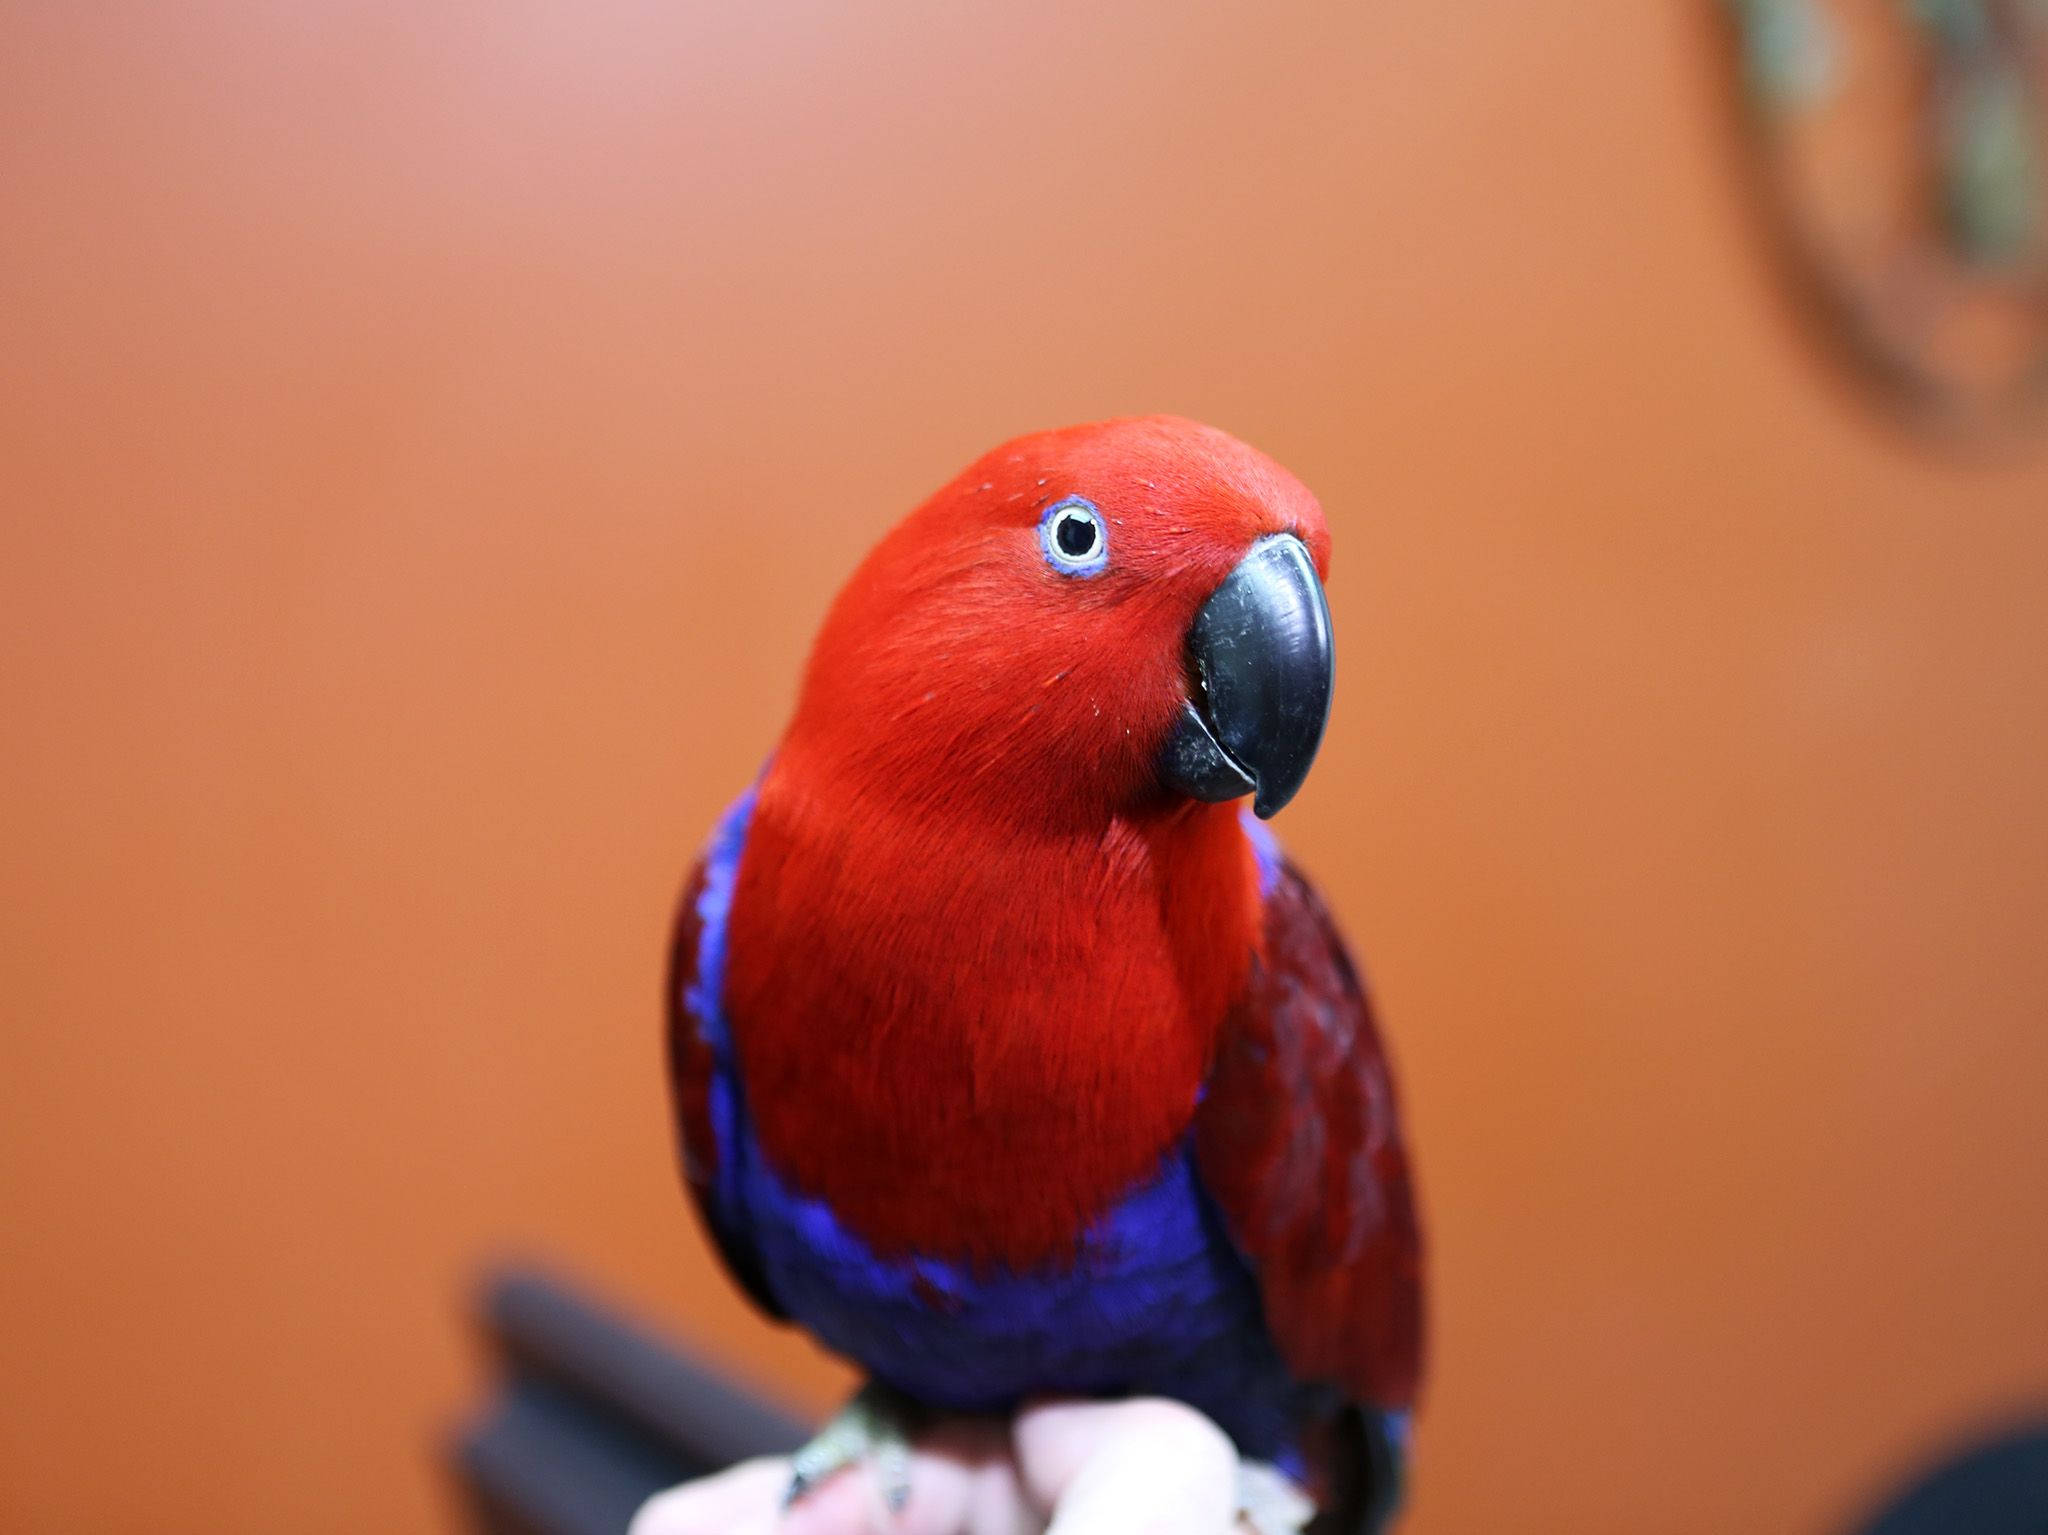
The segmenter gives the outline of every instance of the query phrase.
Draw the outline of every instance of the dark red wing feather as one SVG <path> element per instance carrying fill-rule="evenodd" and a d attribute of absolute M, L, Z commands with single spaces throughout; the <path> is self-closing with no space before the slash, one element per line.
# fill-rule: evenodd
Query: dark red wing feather
<path fill-rule="evenodd" d="M 1313 889 L 1290 865 L 1284 868 L 1265 908 L 1264 951 L 1255 962 L 1244 996 L 1228 1018 L 1195 1129 L 1199 1173 L 1258 1278 L 1269 1328 L 1290 1368 L 1302 1379 L 1334 1382 L 1355 1400 L 1397 1410 L 1412 1405 L 1420 1376 L 1423 1332 L 1420 1241 L 1390 1070 L 1364 992 L 1338 932 Z"/>

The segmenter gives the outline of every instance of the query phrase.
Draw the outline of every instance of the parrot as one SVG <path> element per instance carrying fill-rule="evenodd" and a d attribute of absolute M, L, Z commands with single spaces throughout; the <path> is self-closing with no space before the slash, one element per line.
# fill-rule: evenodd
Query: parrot
<path fill-rule="evenodd" d="M 1365 987 L 1328 909 L 1264 824 L 1302 787 L 1325 731 L 1333 685 L 1328 526 L 1315 496 L 1276 461 L 1217 428 L 1155 415 L 1045 431 L 998 446 L 893 525 L 829 605 L 782 739 L 716 828 L 687 879 L 673 933 L 667 993 L 669 1083 L 687 1192 L 731 1276 L 758 1307 L 856 1365 L 868 1383 L 791 1463 L 791 1501 L 848 1466 L 867 1464 L 896 1508 L 908 1497 L 907 1438 L 931 1413 L 1005 1413 L 1036 1397 L 1166 1396 L 1205 1412 L 1239 1448 L 1241 1514 L 1260 1534 L 1379 1531 L 1399 1507 L 1423 1357 L 1423 1245 L 1391 1067 Z"/>

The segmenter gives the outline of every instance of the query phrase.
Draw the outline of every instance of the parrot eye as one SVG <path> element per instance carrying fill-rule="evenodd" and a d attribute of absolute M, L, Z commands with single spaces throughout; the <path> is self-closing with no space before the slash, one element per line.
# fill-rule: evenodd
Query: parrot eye
<path fill-rule="evenodd" d="M 1104 568 L 1107 558 L 1107 536 L 1100 513 L 1092 503 L 1079 497 L 1069 497 L 1048 508 L 1039 524 L 1040 539 L 1046 559 L 1060 572 L 1072 575 L 1094 575 Z"/>

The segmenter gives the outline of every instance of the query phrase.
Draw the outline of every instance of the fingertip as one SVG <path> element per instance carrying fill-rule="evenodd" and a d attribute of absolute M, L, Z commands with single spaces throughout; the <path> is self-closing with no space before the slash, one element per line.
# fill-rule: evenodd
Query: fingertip
<path fill-rule="evenodd" d="M 1235 1518 L 1238 1457 L 1233 1443 L 1213 1421 L 1186 1404 L 1159 1397 L 1115 1402 L 1054 1402 L 1031 1407 L 1019 1416 L 1016 1433 L 1019 1466 L 1028 1494 L 1040 1508 L 1053 1512 L 1053 1535 L 1133 1535 L 1142 1531 L 1170 1531 L 1177 1535 L 1225 1535 Z"/>
<path fill-rule="evenodd" d="M 1237 1459 L 1234 1443 L 1211 1419 L 1193 1407 L 1169 1398 L 1135 1398 L 1112 1401 L 1058 1399 L 1028 1404 L 1018 1416 L 1014 1430 L 1018 1462 L 1028 1490 L 1047 1507 L 1053 1506 L 1085 1466 L 1106 1457 L 1184 1462 L 1193 1467 L 1214 1467 L 1234 1476 Z"/>

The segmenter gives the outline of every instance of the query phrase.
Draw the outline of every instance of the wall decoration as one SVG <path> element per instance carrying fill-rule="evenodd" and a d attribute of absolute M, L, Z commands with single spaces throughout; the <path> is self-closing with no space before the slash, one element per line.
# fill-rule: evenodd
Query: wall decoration
<path fill-rule="evenodd" d="M 2003 428 L 2037 417 L 2048 400 L 2048 0 L 1725 0 L 1735 24 L 1736 57 L 1768 202 L 1811 295 L 1872 378 L 1913 413 L 1937 424 L 1968 429 Z"/>

